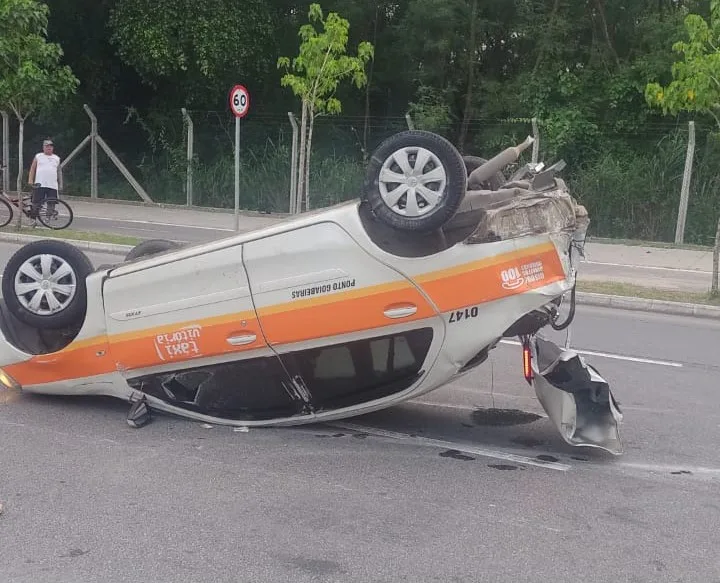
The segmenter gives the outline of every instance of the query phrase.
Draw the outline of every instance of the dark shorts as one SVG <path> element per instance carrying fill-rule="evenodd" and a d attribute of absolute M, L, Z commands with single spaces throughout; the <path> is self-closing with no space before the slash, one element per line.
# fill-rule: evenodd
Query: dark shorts
<path fill-rule="evenodd" d="M 33 190 L 32 197 L 32 209 L 31 213 L 33 217 L 37 214 L 38 208 L 45 200 L 56 199 L 58 198 L 58 193 L 56 189 L 44 187 L 40 187 Z M 54 204 L 47 205 L 53 210 Z"/>

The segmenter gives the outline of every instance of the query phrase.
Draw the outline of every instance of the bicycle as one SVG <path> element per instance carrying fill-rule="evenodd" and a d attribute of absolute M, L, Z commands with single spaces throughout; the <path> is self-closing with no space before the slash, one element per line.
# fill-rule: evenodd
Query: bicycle
<path fill-rule="evenodd" d="M 57 198 L 46 198 L 38 205 L 32 204 L 32 194 L 23 194 L 22 199 L 22 209 L 19 205 L 19 197 L 11 197 L 4 193 L 0 198 L 0 228 L 7 226 L 13 219 L 16 209 L 20 210 L 28 219 L 33 220 L 37 218 L 45 227 L 55 230 L 65 229 L 72 223 L 74 216 L 72 209 L 66 202 Z M 33 188 L 38 189 L 40 184 L 34 184 Z M 36 206 L 37 213 L 34 217 L 33 211 Z"/>

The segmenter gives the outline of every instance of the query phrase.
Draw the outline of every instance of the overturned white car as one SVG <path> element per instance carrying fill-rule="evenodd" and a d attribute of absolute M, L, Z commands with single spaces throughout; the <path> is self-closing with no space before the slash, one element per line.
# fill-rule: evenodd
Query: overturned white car
<path fill-rule="evenodd" d="M 388 407 L 436 389 L 482 363 L 503 337 L 520 337 L 524 347 L 524 375 L 566 442 L 621 453 L 618 425 L 622 417 L 606 382 L 576 354 L 536 336 L 543 327 L 566 328 L 574 313 L 575 264 L 584 240 L 589 218 L 556 175 L 562 164 L 547 168 L 527 164 L 508 179 L 502 172 L 533 140 L 504 151 L 491 160 L 462 156 L 448 141 L 430 132 L 408 131 L 390 137 L 373 152 L 361 198 L 256 231 L 187 247 L 154 241 L 142 243 L 122 264 L 94 268 L 81 250 L 61 241 L 44 240 L 25 245 L 12 256 L 4 272 L 0 348 L 0 383 L 40 394 L 106 394 L 131 402 L 129 423 L 141 426 L 152 408 L 212 423 L 238 425 L 288 425 L 337 419 Z M 559 323 L 559 307 L 566 296 L 571 303 L 571 316 Z"/>

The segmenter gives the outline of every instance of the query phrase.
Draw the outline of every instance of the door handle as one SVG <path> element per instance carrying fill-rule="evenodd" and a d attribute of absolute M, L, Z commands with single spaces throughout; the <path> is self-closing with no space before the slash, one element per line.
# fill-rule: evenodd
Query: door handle
<path fill-rule="evenodd" d="M 256 341 L 257 335 L 253 333 L 227 337 L 227 342 L 233 346 L 240 346 L 250 344 Z"/>
<path fill-rule="evenodd" d="M 412 304 L 408 304 L 404 305 L 396 305 L 385 309 L 384 314 L 387 318 L 396 319 L 407 317 L 413 315 L 417 312 L 417 306 Z"/>

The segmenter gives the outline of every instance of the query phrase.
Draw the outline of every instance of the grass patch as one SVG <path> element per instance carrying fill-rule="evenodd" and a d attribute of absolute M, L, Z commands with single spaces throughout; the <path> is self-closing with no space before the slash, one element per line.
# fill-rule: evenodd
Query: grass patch
<path fill-rule="evenodd" d="M 577 281 L 577 290 L 581 292 L 595 293 L 656 300 L 671 301 L 707 305 L 720 306 L 720 295 L 712 296 L 709 292 L 704 293 L 676 291 L 645 287 L 631 284 L 607 282 L 599 282 Z"/>
<path fill-rule="evenodd" d="M 46 238 L 55 238 L 59 239 L 88 241 L 112 244 L 129 245 L 133 246 L 143 241 L 140 238 L 109 233 L 69 230 L 71 229 L 55 230 L 39 227 L 36 228 L 24 227 L 18 232 L 14 226 L 0 229 L 0 232 L 34 236 Z"/>

